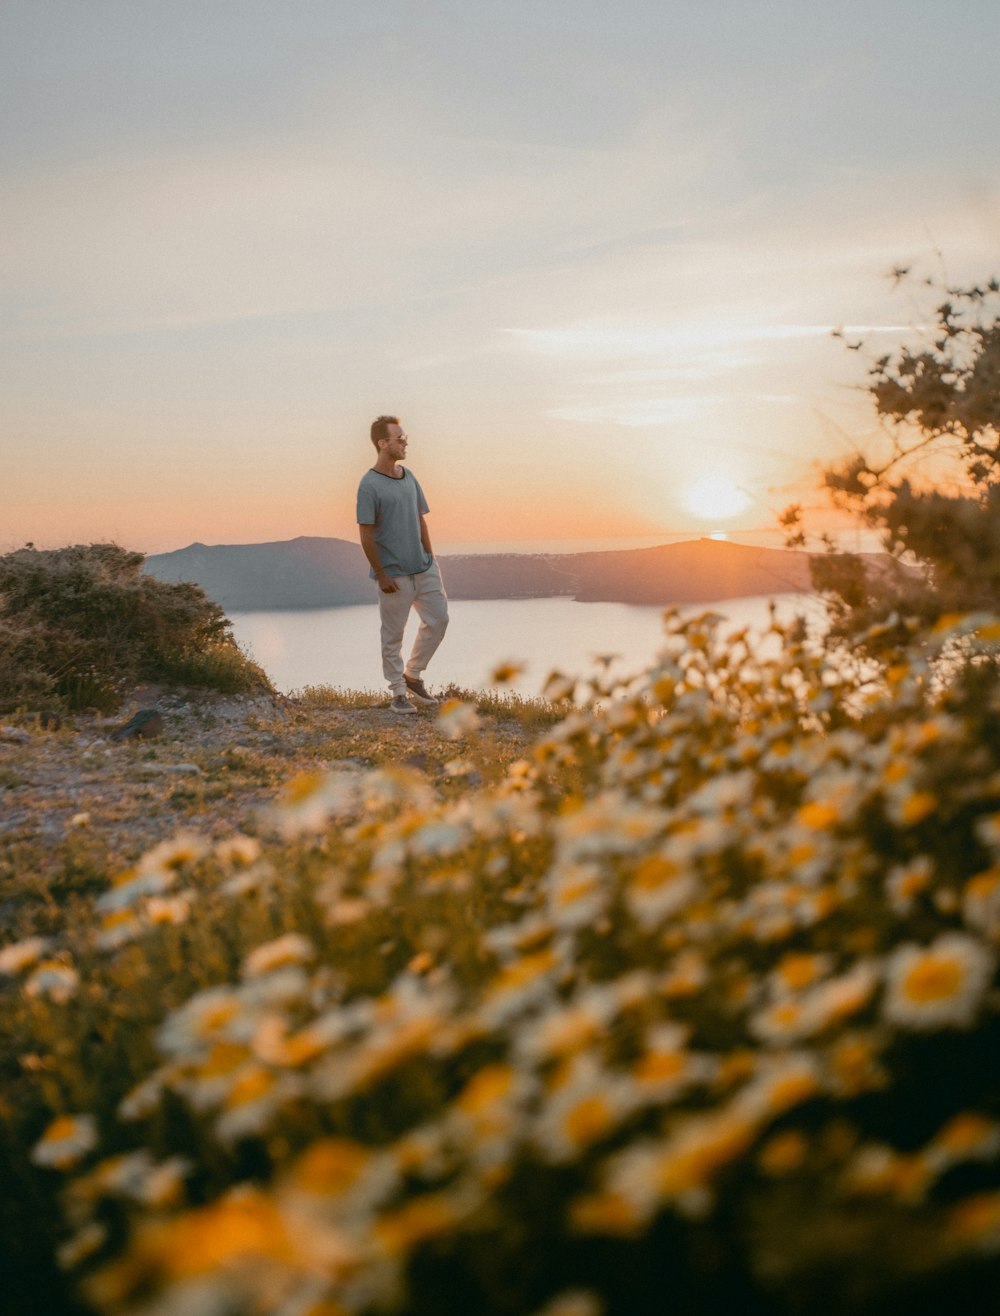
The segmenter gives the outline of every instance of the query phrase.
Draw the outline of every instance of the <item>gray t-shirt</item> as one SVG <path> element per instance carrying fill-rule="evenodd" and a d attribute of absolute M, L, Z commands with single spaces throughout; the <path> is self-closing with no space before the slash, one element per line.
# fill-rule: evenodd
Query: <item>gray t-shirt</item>
<path fill-rule="evenodd" d="M 375 541 L 382 566 L 389 576 L 398 576 L 422 573 L 431 567 L 433 557 L 424 550 L 421 542 L 419 517 L 429 509 L 418 481 L 407 468 L 403 468 L 403 475 L 398 478 L 381 474 L 373 469 L 366 472 L 359 485 L 357 496 L 357 523 L 375 526 Z M 370 577 L 375 578 L 375 570 L 370 570 Z"/>

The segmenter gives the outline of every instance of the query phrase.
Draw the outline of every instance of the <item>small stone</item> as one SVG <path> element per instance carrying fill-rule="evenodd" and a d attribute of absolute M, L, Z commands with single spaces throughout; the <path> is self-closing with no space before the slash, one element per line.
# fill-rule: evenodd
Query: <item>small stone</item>
<path fill-rule="evenodd" d="M 0 728 L 0 741 L 18 744 L 25 744 L 30 743 L 32 738 L 30 733 L 23 729 L 3 724 Z"/>
<path fill-rule="evenodd" d="M 198 765 L 190 763 L 169 764 L 151 763 L 140 764 L 138 770 L 145 774 L 173 774 L 197 776 L 202 774 L 202 770 Z"/>
<path fill-rule="evenodd" d="M 163 719 L 159 709 L 140 709 L 129 721 L 112 733 L 111 740 L 118 741 L 134 738 L 149 738 L 161 735 L 163 728 Z"/>

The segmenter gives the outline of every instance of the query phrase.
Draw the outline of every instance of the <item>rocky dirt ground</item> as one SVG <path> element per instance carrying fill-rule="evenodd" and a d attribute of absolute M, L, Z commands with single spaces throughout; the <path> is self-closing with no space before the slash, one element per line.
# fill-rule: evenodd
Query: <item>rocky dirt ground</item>
<path fill-rule="evenodd" d="M 110 878 L 158 842 L 184 829 L 213 839 L 234 834 L 267 835 L 267 810 L 284 785 L 299 773 L 403 764 L 421 771 L 443 794 L 499 772 L 535 737 L 516 718 L 484 717 L 482 736 L 473 744 L 458 744 L 444 735 L 434 710 L 422 709 L 409 718 L 395 715 L 374 695 L 372 705 L 346 706 L 280 697 L 246 698 L 144 687 L 134 692 L 114 719 L 91 714 L 69 715 L 58 727 L 46 729 L 35 714 L 5 717 L 0 725 L 0 914 L 4 941 L 63 928 L 74 904 L 104 890 Z M 114 741 L 112 735 L 139 707 L 159 708 L 164 728 L 155 738 Z"/>

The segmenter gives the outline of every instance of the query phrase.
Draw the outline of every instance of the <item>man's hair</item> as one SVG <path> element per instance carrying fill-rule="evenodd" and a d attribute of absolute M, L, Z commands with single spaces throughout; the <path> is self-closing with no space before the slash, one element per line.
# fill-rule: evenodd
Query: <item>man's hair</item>
<path fill-rule="evenodd" d="M 371 441 L 378 452 L 380 440 L 387 440 L 389 436 L 388 429 L 391 424 L 399 425 L 400 423 L 397 417 L 389 415 L 381 415 L 371 424 Z"/>

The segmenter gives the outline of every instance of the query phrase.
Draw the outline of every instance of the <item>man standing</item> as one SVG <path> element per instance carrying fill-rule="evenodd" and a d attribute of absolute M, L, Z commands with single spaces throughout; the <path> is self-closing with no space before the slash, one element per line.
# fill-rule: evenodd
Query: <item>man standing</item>
<path fill-rule="evenodd" d="M 447 600 L 433 552 L 425 517 L 429 509 L 417 479 L 398 463 L 405 459 L 408 440 L 395 416 L 379 416 L 371 425 L 371 440 L 377 452 L 376 464 L 362 477 L 357 493 L 357 519 L 360 529 L 361 544 L 370 565 L 370 576 L 378 583 L 383 671 L 392 693 L 391 711 L 402 714 L 415 713 L 412 701 L 431 707 L 439 702 L 426 691 L 421 676 L 444 636 L 448 623 Z M 405 669 L 401 653 L 404 630 L 411 606 L 418 611 L 420 627 Z"/>

